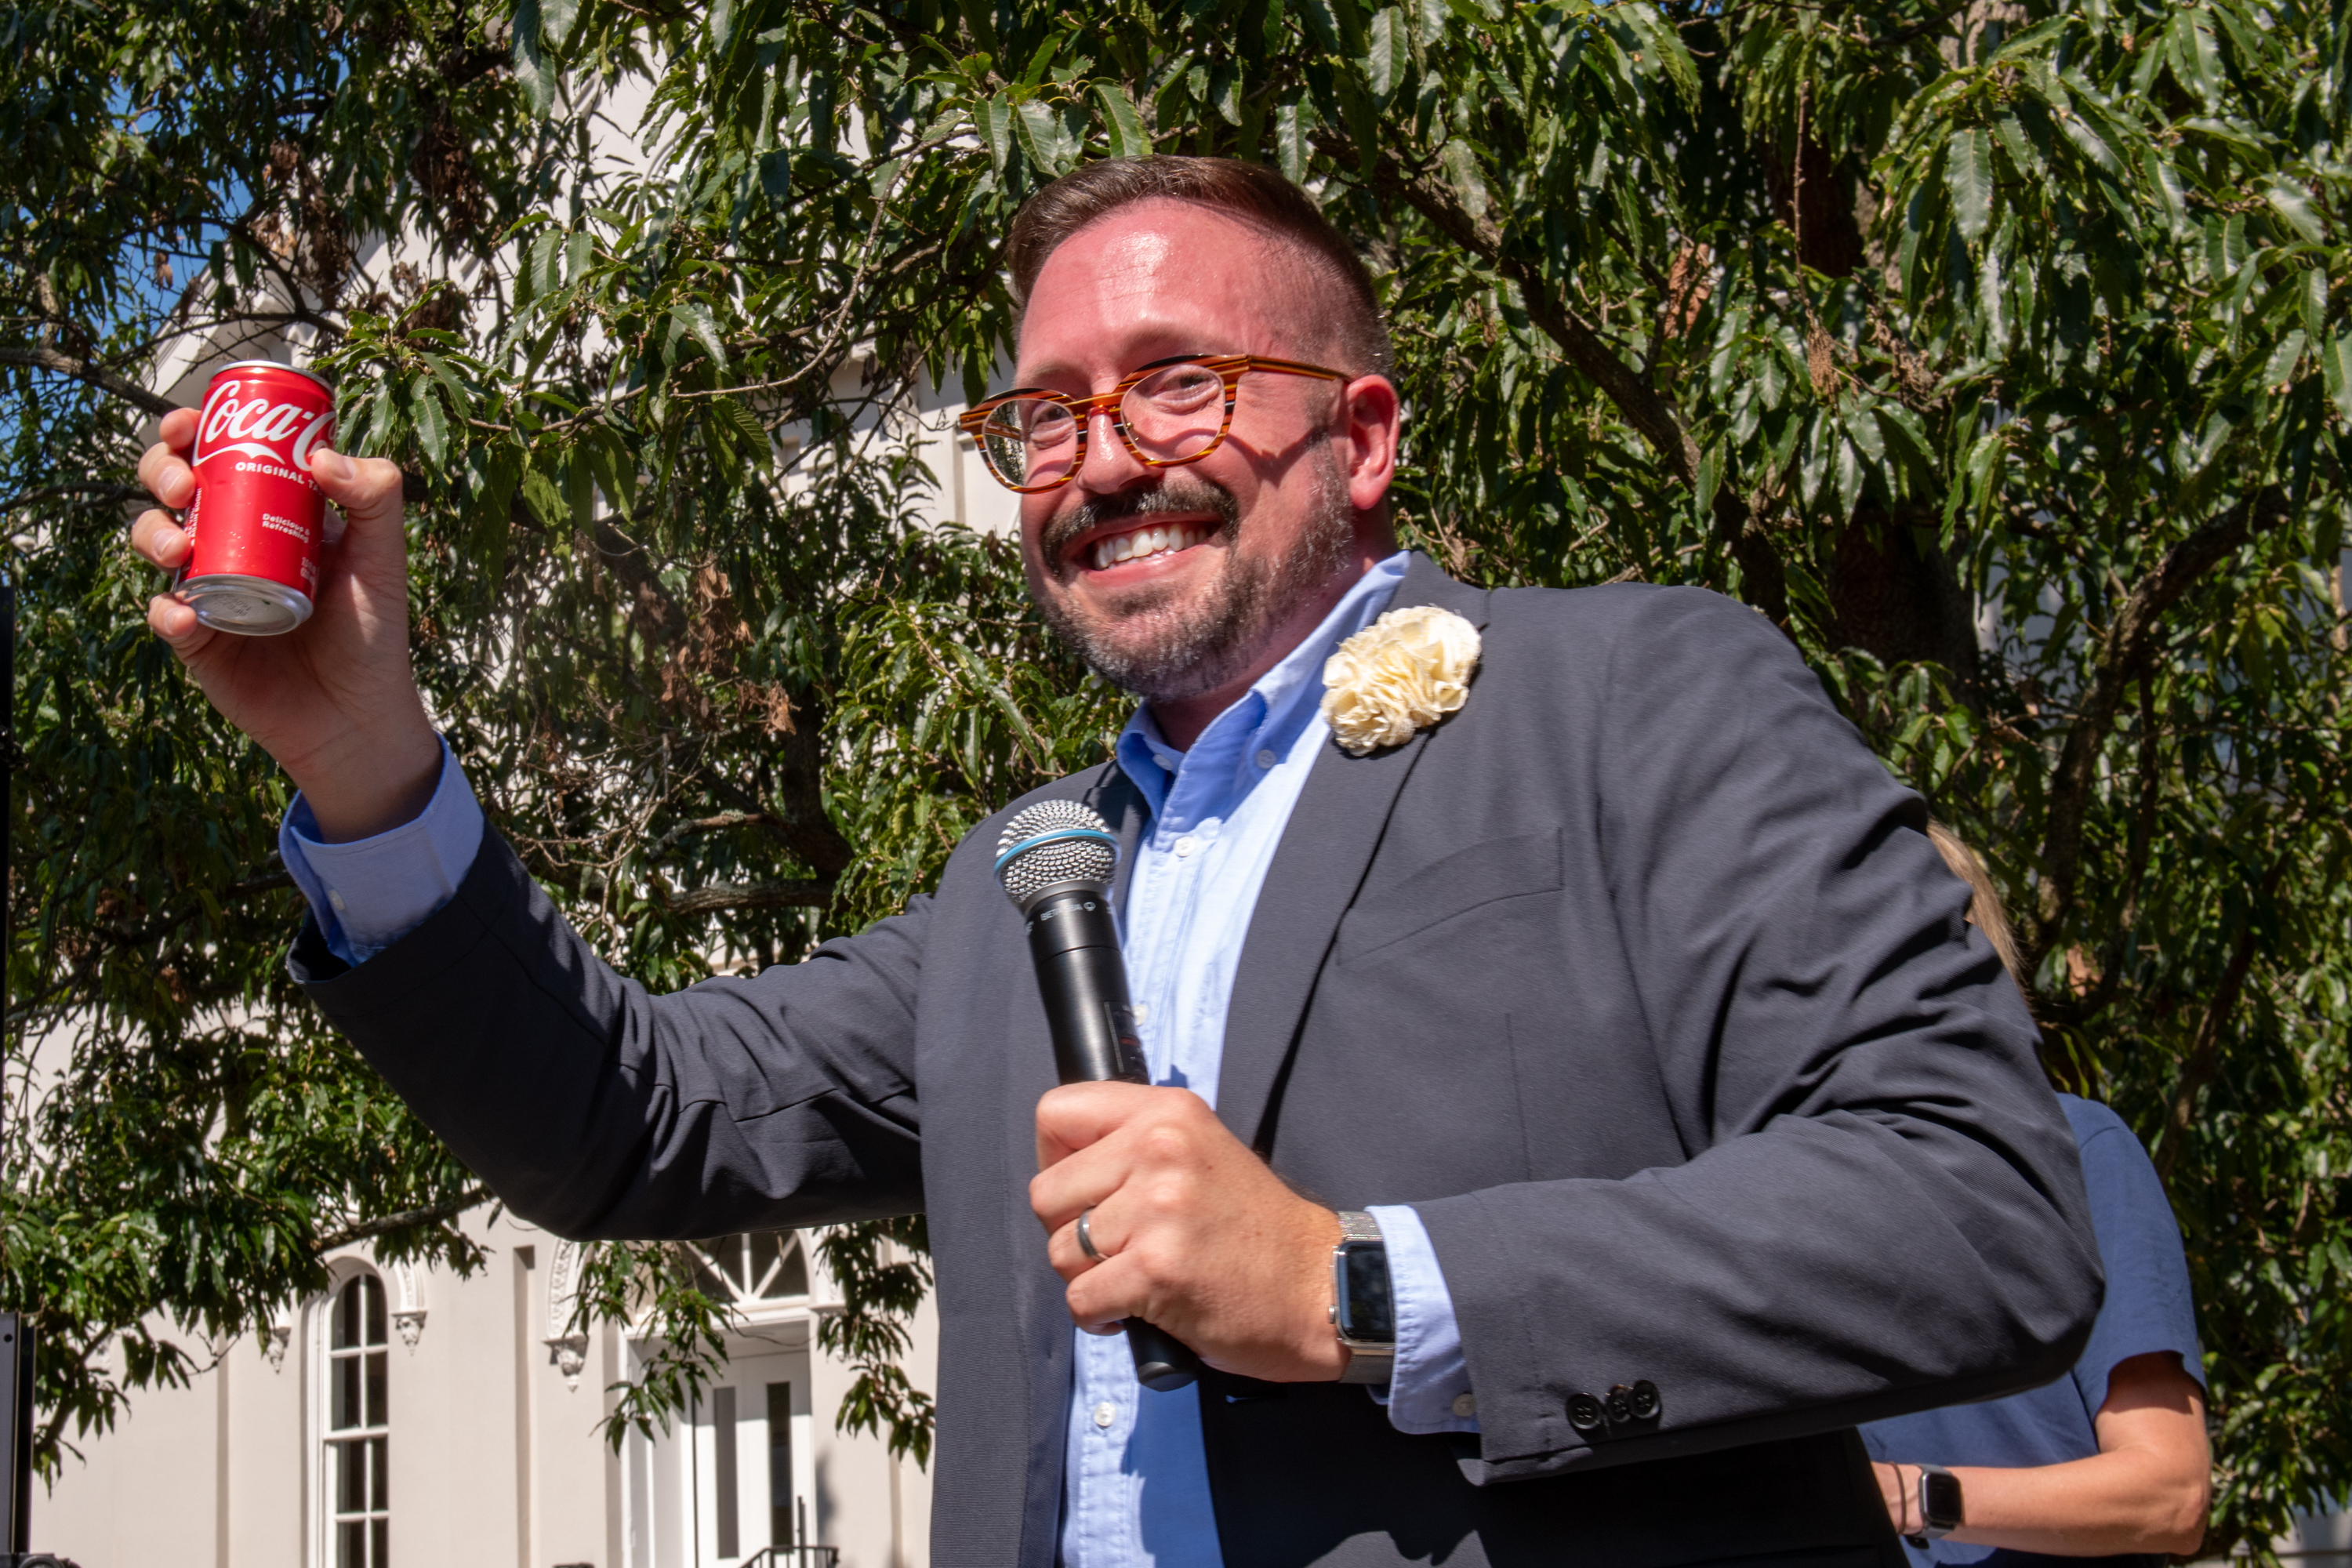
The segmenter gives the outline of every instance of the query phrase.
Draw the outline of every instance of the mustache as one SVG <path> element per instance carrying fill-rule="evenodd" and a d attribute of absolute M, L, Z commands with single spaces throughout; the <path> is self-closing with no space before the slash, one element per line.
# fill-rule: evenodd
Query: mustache
<path fill-rule="evenodd" d="M 1085 533 L 1110 523 L 1182 512 L 1212 512 L 1230 533 L 1239 522 L 1239 506 L 1227 488 L 1196 475 L 1171 475 L 1150 486 L 1088 498 L 1051 521 L 1041 535 L 1041 549 L 1046 562 L 1058 565 L 1070 544 Z"/>

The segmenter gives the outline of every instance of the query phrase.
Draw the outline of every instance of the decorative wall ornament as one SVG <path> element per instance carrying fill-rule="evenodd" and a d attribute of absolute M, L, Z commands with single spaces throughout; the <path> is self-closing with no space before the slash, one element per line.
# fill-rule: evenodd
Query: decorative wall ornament
<path fill-rule="evenodd" d="M 412 1264 L 404 1262 L 392 1265 L 386 1272 L 392 1303 L 391 1315 L 393 1325 L 405 1347 L 412 1353 L 415 1351 L 424 1328 L 427 1313 L 421 1301 L 419 1275 Z"/>
<path fill-rule="evenodd" d="M 584 1368 L 590 1337 L 583 1332 L 574 1331 L 548 1338 L 545 1342 L 551 1352 L 551 1360 L 563 1377 L 570 1391 L 577 1393 L 581 1375 Z"/>
<path fill-rule="evenodd" d="M 589 1347 L 589 1335 L 572 1326 L 586 1254 L 578 1242 L 559 1239 L 550 1264 L 546 1322 L 551 1332 L 543 1342 L 551 1352 L 551 1362 L 564 1378 L 568 1388 L 576 1393 Z"/>
<path fill-rule="evenodd" d="M 291 1322 L 277 1321 L 267 1328 L 263 1348 L 265 1356 L 273 1372 L 281 1372 L 286 1354 L 293 1331 Z"/>

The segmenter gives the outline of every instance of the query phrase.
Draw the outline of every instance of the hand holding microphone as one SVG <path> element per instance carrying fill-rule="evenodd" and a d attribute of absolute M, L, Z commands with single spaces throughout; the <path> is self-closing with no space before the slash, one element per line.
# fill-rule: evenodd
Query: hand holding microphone
<path fill-rule="evenodd" d="M 1123 1322 L 1146 1387 L 1182 1388 L 1202 1363 L 1269 1382 L 1336 1380 L 1349 1364 L 1330 1321 L 1337 1215 L 1292 1190 L 1189 1089 L 1150 1087 L 1134 1027 L 1109 892 L 1118 847 L 1099 816 L 1081 803 L 1051 800 L 1020 812 L 999 842 L 998 875 L 1016 907 L 1024 910 L 1063 1085 L 1037 1105 L 1039 1171 L 1029 1190 L 1074 1319 L 1085 1326 Z"/>
<path fill-rule="evenodd" d="M 1046 800 L 1015 816 L 1000 838 L 996 871 L 1006 892 L 1024 916 L 1061 1083 L 1118 1081 L 1143 1085 L 1150 1081 L 1134 1024 L 1110 895 L 1118 843 L 1097 814 L 1081 803 Z M 1145 1387 L 1168 1392 L 1192 1384 L 1201 1367 L 1197 1357 L 1186 1347 L 1148 1322 L 1130 1317 L 1125 1324 L 1139 1378 Z M 1089 1258 L 1102 1258 L 1091 1240 L 1087 1212 L 1081 1211 L 1076 1236 Z"/>

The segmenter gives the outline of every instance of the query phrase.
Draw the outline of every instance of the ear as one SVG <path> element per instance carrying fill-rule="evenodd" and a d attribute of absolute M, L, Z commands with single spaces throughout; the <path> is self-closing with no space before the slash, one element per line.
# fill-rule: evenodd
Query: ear
<path fill-rule="evenodd" d="M 1385 376 L 1375 374 L 1350 379 L 1342 388 L 1339 427 L 1347 443 L 1346 466 L 1350 502 L 1360 514 L 1379 508 L 1392 482 L 1401 435 L 1401 401 L 1396 388 Z"/>

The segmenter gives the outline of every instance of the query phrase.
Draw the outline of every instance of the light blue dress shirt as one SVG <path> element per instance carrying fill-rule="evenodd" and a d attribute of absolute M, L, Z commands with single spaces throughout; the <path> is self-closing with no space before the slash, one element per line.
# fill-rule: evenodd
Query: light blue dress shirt
<path fill-rule="evenodd" d="M 1150 807 L 1127 891 L 1123 946 L 1152 1081 L 1187 1089 L 1215 1104 L 1227 1009 L 1237 963 L 1260 889 L 1306 780 L 1330 732 L 1319 711 L 1322 668 L 1338 643 L 1375 620 L 1393 596 L 1409 560 L 1402 552 L 1369 570 L 1310 636 L 1208 726 L 1187 752 L 1174 750 L 1140 707 L 1118 739 L 1116 757 Z M 1222 1560 L 1208 1485 L 1197 1388 L 1160 1394 L 1139 1387 L 1125 1338 L 1074 1331 L 1075 1363 L 1067 1438 L 1061 1560 L 1066 1568 L 1214 1568 Z M 310 903 L 331 952 L 355 964 L 381 951 L 446 903 L 469 867 L 484 829 L 479 806 L 446 745 L 443 773 L 433 800 L 420 818 L 378 837 L 345 844 L 322 844 L 299 797 L 280 830 L 284 862 Z M 1392 1425 L 1409 1432 L 1477 1431 L 1451 1296 L 1415 1211 L 1399 1205 L 1371 1209 L 1385 1237 L 1397 1303 L 1398 1357 L 1387 1404 Z"/>

